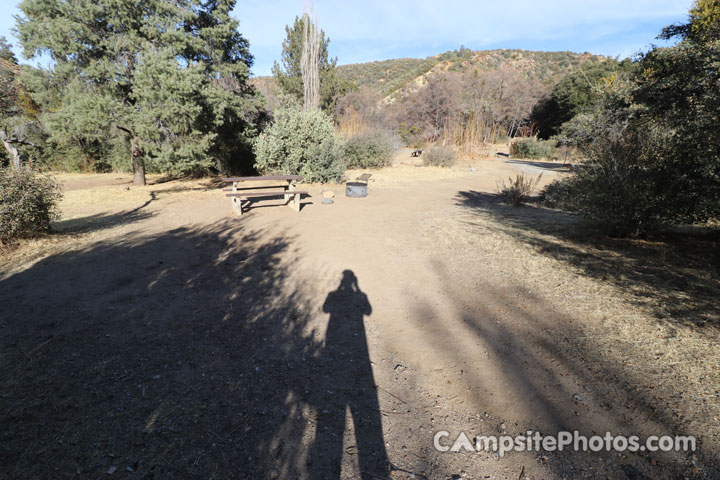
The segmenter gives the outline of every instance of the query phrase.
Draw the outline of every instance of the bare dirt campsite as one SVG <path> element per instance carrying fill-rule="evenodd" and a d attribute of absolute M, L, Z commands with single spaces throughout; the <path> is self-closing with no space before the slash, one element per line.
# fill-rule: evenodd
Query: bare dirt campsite
<path fill-rule="evenodd" d="M 544 183 L 564 173 L 553 166 L 491 157 L 450 168 L 414 167 L 406 150 L 407 163 L 372 171 L 367 198 L 346 198 L 343 185 L 302 185 L 310 193 L 299 212 L 261 201 L 241 217 L 234 213 L 218 179 L 164 181 L 150 175 L 147 187 L 132 187 L 129 174 L 60 174 L 64 195 L 55 235 L 27 241 L 2 256 L 0 283 L 1 478 L 50 478 L 473 478 L 718 478 L 720 453 L 718 254 L 707 237 L 675 234 L 638 240 L 609 238 L 587 230 L 574 216 L 532 204 L 518 209 L 499 202 L 495 183 L 524 169 L 542 168 Z M 577 430 L 585 435 L 695 435 L 698 443 L 696 452 L 510 452 L 501 457 L 490 452 L 440 452 L 432 446 L 435 433 L 447 430 L 446 444 L 460 432 L 476 435 L 520 435 L 530 430 L 548 434 Z M 332 206 L 320 202 L 326 189 L 336 193 Z"/>

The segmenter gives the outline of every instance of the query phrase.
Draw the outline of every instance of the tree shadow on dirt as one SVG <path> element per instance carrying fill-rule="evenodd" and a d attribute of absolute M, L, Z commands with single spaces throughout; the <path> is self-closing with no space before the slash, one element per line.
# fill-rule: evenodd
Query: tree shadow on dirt
<path fill-rule="evenodd" d="M 452 440 L 461 430 L 473 435 L 525 435 L 528 430 L 537 431 L 544 435 L 556 435 L 561 431 L 577 431 L 588 438 L 610 432 L 614 435 L 639 435 L 643 442 L 649 435 L 699 435 L 696 431 L 683 431 L 681 423 L 653 399 L 645 396 L 636 386 L 644 381 L 622 365 L 608 361 L 567 315 L 555 310 L 525 289 L 498 289 L 489 282 L 476 287 L 484 293 L 478 298 L 458 297 L 447 291 L 456 309 L 454 313 L 466 326 L 471 339 L 454 337 L 444 326 L 447 320 L 432 305 L 421 302 L 416 305 L 412 317 L 426 334 L 426 348 L 439 352 L 449 365 L 466 365 L 467 358 L 476 359 L 460 376 L 451 379 L 475 391 L 480 403 L 475 408 L 488 410 L 469 423 L 439 423 L 436 428 L 450 431 Z M 546 466 L 558 478 L 712 478 L 719 473 L 712 446 L 699 444 L 699 455 L 706 463 L 697 468 L 693 453 L 574 452 L 567 447 L 563 452 L 537 450 L 527 455 L 510 452 L 500 461 L 517 475 L 536 462 Z M 528 421 L 495 413 L 505 407 L 507 401 L 513 405 L 508 409 L 533 420 Z M 435 265 L 436 275 L 448 279 L 449 273 L 438 261 Z M 506 306 L 505 314 L 500 314 L 485 303 L 491 299 L 493 304 Z M 472 457 L 464 468 L 473 472 L 473 462 Z M 508 324 L 508 317 L 519 319 L 514 325 Z M 492 458 L 492 452 L 478 454 Z"/>
<path fill-rule="evenodd" d="M 131 210 L 112 214 L 98 214 L 85 217 L 63 220 L 53 223 L 53 230 L 60 233 L 85 233 L 107 229 L 117 226 L 139 222 L 149 218 L 154 215 L 145 208 L 159 199 L 155 192 L 150 192 L 150 198 L 141 205 Z"/>
<path fill-rule="evenodd" d="M 720 247 L 718 240 L 677 235 L 659 235 L 643 240 L 610 238 L 585 225 L 577 218 L 560 211 L 539 207 L 518 208 L 502 204 L 499 196 L 475 191 L 458 192 L 458 205 L 489 214 L 501 224 L 503 232 L 533 247 L 539 252 L 562 262 L 586 276 L 609 282 L 631 293 L 638 304 L 652 309 L 658 318 L 699 328 L 711 334 L 720 328 L 720 303 L 716 301 L 720 296 Z"/>
<path fill-rule="evenodd" d="M 0 282 L 0 353 L 0 367 L 4 386 L 0 394 L 2 478 L 99 477 L 108 472 L 140 478 L 339 478 L 342 440 L 353 435 L 345 430 L 345 410 L 349 408 L 355 423 L 355 448 L 346 455 L 356 455 L 368 478 L 388 467 L 362 320 L 364 296 L 354 281 L 345 281 L 328 297 L 327 310 L 331 317 L 327 336 L 322 337 L 327 316 L 321 312 L 320 299 L 309 297 L 292 266 L 300 255 L 289 236 L 244 230 L 235 222 L 225 221 L 200 229 L 179 228 L 159 235 L 129 236 L 49 257 Z"/>

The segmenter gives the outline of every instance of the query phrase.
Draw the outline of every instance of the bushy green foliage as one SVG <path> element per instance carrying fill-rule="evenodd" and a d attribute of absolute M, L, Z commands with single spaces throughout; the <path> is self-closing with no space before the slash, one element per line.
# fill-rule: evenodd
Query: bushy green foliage
<path fill-rule="evenodd" d="M 237 32 L 238 22 L 230 15 L 235 3 L 231 0 L 213 2 L 149 0 L 144 2 L 117 2 L 113 0 L 79 0 L 71 2 L 24 0 L 18 5 L 24 15 L 18 18 L 17 30 L 26 55 L 30 58 L 44 52 L 52 54 L 55 64 L 52 71 L 44 72 L 31 90 L 43 110 L 41 118 L 51 136 L 50 147 L 58 146 L 60 151 L 79 148 L 87 159 L 87 165 L 112 163 L 95 155 L 106 155 L 110 137 L 125 137 L 137 183 L 144 183 L 144 170 L 157 170 L 175 175 L 199 173 L 227 163 L 227 159 L 244 157 L 245 163 L 252 163 L 250 141 L 258 132 L 257 122 L 262 103 L 248 83 L 249 71 L 253 58 L 248 49 L 248 42 Z"/>
<path fill-rule="evenodd" d="M 453 166 L 457 160 L 457 156 L 455 151 L 452 147 L 438 146 L 433 146 L 422 152 L 423 165 L 427 166 L 448 167 Z"/>
<path fill-rule="evenodd" d="M 712 43 L 720 39 L 720 0 L 696 0 L 689 13 L 689 22 L 686 24 L 674 24 L 663 29 L 660 38 L 668 39 L 680 36 L 686 43 L 699 45 Z"/>
<path fill-rule="evenodd" d="M 542 176 L 542 174 L 535 178 L 527 176 L 523 173 L 519 173 L 514 179 L 511 176 L 508 180 L 508 184 L 504 181 L 497 186 L 498 192 L 504 202 L 517 207 L 522 206 L 528 199 L 532 192 L 539 182 Z"/>
<path fill-rule="evenodd" d="M 547 139 L 559 133 L 562 124 L 570 120 L 575 116 L 591 108 L 599 100 L 602 90 L 601 86 L 603 80 L 628 71 L 632 69 L 632 63 L 628 60 L 620 62 L 610 59 L 600 62 L 591 62 L 560 80 L 547 97 L 542 99 L 532 108 L 531 120 L 537 129 L 540 138 Z"/>
<path fill-rule="evenodd" d="M 299 107 L 291 106 L 278 111 L 273 124 L 262 133 L 255 142 L 256 169 L 267 174 L 295 174 L 302 175 L 305 181 L 322 183 L 336 181 L 340 178 L 345 168 L 340 157 L 342 145 L 335 139 L 333 122 L 326 113 L 318 110 L 304 111 Z"/>
<path fill-rule="evenodd" d="M 1 58 L 12 63 L 17 64 L 17 59 L 12 50 L 12 46 L 7 40 L 5 36 L 0 36 L 0 58 Z"/>
<path fill-rule="evenodd" d="M 343 148 L 343 144 L 339 142 L 333 137 L 326 137 L 320 144 L 312 146 L 309 150 L 306 161 L 299 173 L 307 181 L 312 182 L 327 183 L 338 182 L 345 171 L 345 166 L 342 159 Z"/>
<path fill-rule="evenodd" d="M 511 143 L 510 148 L 511 155 L 520 158 L 538 159 L 543 158 L 553 158 L 556 153 L 556 149 L 557 145 L 555 141 L 549 140 L 538 140 L 534 138 L 529 138 L 525 139 L 519 139 Z"/>
<path fill-rule="evenodd" d="M 630 131 L 602 131 L 598 129 L 596 138 L 591 145 L 585 148 L 587 159 L 570 177 L 549 185 L 542 195 L 549 206 L 577 212 L 610 234 L 636 236 L 652 230 L 662 223 L 683 218 L 681 207 L 676 204 L 676 180 L 663 168 L 664 160 L 671 151 L 664 133 L 656 130 L 637 135 Z"/>
<path fill-rule="evenodd" d="M 57 205 L 61 197 L 59 186 L 50 177 L 37 174 L 29 168 L 24 167 L 20 169 L 10 168 L 0 168 L 0 244 L 5 244 L 16 238 L 27 237 L 49 230 L 51 221 L 59 217 Z"/>
<path fill-rule="evenodd" d="M 587 160 L 573 175 L 544 193 L 548 201 L 559 207 L 577 211 L 590 220 L 598 223 L 609 232 L 621 235 L 641 235 L 662 225 L 700 222 L 720 217 L 720 139 L 707 133 L 715 130 L 720 121 L 720 40 L 707 45 L 683 44 L 671 48 L 653 49 L 639 60 L 636 73 L 627 81 L 618 81 L 608 84 L 603 96 L 603 105 L 590 116 L 568 125 L 568 135 L 574 138 Z"/>
<path fill-rule="evenodd" d="M 389 133 L 377 131 L 373 131 L 352 137 L 346 141 L 343 151 L 343 159 L 347 167 L 353 168 L 378 168 L 389 165 L 392 159 L 392 155 L 396 152 L 399 146 L 399 139 Z"/>

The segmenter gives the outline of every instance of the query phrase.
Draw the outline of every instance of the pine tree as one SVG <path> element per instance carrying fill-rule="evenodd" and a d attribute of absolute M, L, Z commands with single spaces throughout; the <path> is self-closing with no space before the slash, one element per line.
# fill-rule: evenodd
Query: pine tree
<path fill-rule="evenodd" d="M 281 65 L 275 62 L 272 71 L 282 91 L 302 104 L 304 100 L 304 87 L 302 75 L 302 62 L 305 26 L 304 18 L 307 14 L 302 17 L 296 17 L 292 27 L 286 26 L 286 38 L 282 43 Z M 336 69 L 337 58 L 329 58 L 328 47 L 331 39 L 325 37 L 325 32 L 321 28 L 317 34 L 319 40 L 317 49 L 319 62 L 319 73 L 320 107 L 326 111 L 332 111 L 335 105 L 335 101 L 338 96 L 354 88 L 352 84 L 342 80 L 337 76 Z M 312 23 L 309 19 L 307 23 Z"/>
<path fill-rule="evenodd" d="M 12 46 L 7 40 L 4 36 L 0 36 L 0 58 L 9 62 L 16 64 L 18 63 L 16 58 L 11 48 Z"/>
<path fill-rule="evenodd" d="M 30 58 L 46 51 L 54 61 L 53 84 L 62 90 L 54 108 L 45 116 L 55 138 L 70 135 L 93 139 L 102 138 L 109 131 L 122 132 L 128 141 L 135 184 L 145 185 L 145 169 L 149 162 L 158 170 L 173 174 L 202 173 L 213 166 L 212 152 L 248 149 L 242 145 L 253 132 L 253 125 L 262 105 L 248 83 L 249 69 L 253 61 L 248 49 L 248 42 L 237 32 L 238 22 L 229 16 L 235 0 L 148 0 L 141 2 L 125 0 L 23 0 L 19 5 L 24 15 L 17 18 L 17 30 L 26 56 Z M 240 135 L 227 135 L 228 123 L 240 130 Z"/>
<path fill-rule="evenodd" d="M 0 37 L 0 92 L 2 92 L 2 96 L 0 96 L 0 140 L 5 150 L 0 157 L 0 164 L 5 163 L 5 152 L 6 152 L 12 166 L 18 170 L 21 166 L 21 155 L 17 143 L 17 139 L 13 134 L 13 124 L 20 112 L 18 94 L 18 88 L 16 77 L 21 72 L 20 68 L 17 64 L 17 60 L 12 51 L 11 46 L 4 37 Z"/>

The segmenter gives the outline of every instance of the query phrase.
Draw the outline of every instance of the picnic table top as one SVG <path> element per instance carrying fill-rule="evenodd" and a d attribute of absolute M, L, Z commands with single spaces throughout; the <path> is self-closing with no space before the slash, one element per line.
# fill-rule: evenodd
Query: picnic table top
<path fill-rule="evenodd" d="M 302 177 L 298 175 L 273 175 L 269 176 L 261 176 L 239 177 L 229 177 L 221 179 L 225 182 L 238 182 L 253 181 L 276 180 L 302 180 Z"/>

